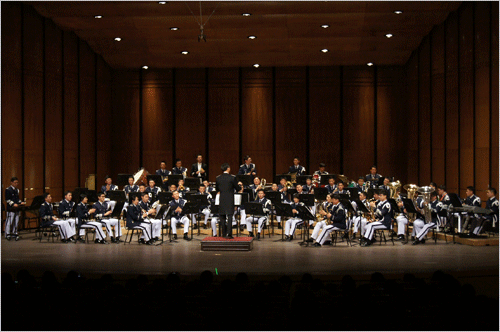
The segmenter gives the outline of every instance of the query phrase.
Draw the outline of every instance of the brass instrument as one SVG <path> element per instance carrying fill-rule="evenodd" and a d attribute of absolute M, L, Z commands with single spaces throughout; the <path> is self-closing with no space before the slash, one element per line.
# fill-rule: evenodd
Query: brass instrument
<path fill-rule="evenodd" d="M 185 187 L 181 185 L 180 185 L 178 189 L 180 191 L 184 191 L 185 189 Z"/>
<path fill-rule="evenodd" d="M 296 183 L 296 179 L 297 173 L 295 172 L 293 173 L 289 173 L 291 176 L 291 184 L 292 184 Z"/>
<path fill-rule="evenodd" d="M 394 199 L 398 199 L 398 195 L 397 192 L 401 185 L 400 181 L 399 180 L 395 182 L 390 182 L 387 186 L 389 187 L 390 193 L 390 198 Z"/>
<path fill-rule="evenodd" d="M 417 192 L 418 192 L 422 194 L 425 203 L 426 203 L 423 209 L 424 213 L 425 223 L 428 223 L 432 222 L 431 208 L 430 206 L 431 198 L 431 194 L 434 190 L 432 187 L 428 186 L 418 187 Z"/>
<path fill-rule="evenodd" d="M 416 191 L 417 193 L 418 186 L 414 184 L 407 184 L 402 187 L 407 191 L 407 192 L 408 199 L 414 200 L 415 196 Z"/>
<path fill-rule="evenodd" d="M 264 189 L 266 185 L 267 182 L 266 179 L 262 178 L 261 180 L 261 184 L 260 185 L 262 189 Z"/>
<path fill-rule="evenodd" d="M 286 183 L 286 187 L 289 188 L 293 187 L 292 183 L 290 182 L 292 181 L 287 181 Z"/>

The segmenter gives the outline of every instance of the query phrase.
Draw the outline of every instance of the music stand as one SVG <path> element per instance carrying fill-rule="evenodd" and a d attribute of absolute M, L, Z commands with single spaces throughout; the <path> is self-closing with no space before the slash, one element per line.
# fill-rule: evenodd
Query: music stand
<path fill-rule="evenodd" d="M 309 221 L 311 220 L 315 220 L 315 218 L 307 207 L 298 205 L 296 209 L 299 213 L 300 218 L 304 221 L 305 231 L 304 241 L 300 242 L 299 245 L 304 245 L 309 246 L 309 241 L 308 243 L 309 235 Z M 306 222 L 307 220 L 307 224 L 306 226 Z"/>
<path fill-rule="evenodd" d="M 349 194 L 337 194 L 339 195 L 341 200 L 349 200 L 350 198 Z"/>
<path fill-rule="evenodd" d="M 133 177 L 133 174 L 124 174 L 122 173 L 117 175 L 117 183 L 116 181 L 117 186 L 123 186 L 121 187 L 128 185 L 128 181 L 129 177 Z"/>
<path fill-rule="evenodd" d="M 278 191 L 274 191 L 270 190 L 272 191 L 266 191 L 265 193 L 265 197 L 270 200 L 273 206 L 277 205 L 276 204 L 281 202 L 281 193 Z M 271 223 L 272 235 L 274 235 L 273 215 L 275 215 L 275 213 L 273 213 L 274 209 L 271 209 L 270 215 L 271 217 Z"/>
<path fill-rule="evenodd" d="M 172 240 L 172 231 L 171 233 L 172 228 L 171 225 L 172 221 L 171 217 L 173 210 L 172 210 L 170 205 L 169 204 L 165 205 L 163 205 L 167 207 L 167 211 L 163 214 L 162 223 L 162 244 L 164 241 L 164 237 L 163 228 L 164 230 L 163 224 L 163 220 L 171 219 L 170 220 L 170 228 L 167 221 L 165 225 L 166 225 L 167 229 L 168 227 L 169 242 L 177 242 L 176 240 Z"/>
<path fill-rule="evenodd" d="M 121 202 L 125 202 L 126 200 L 126 195 L 124 191 L 120 190 L 112 190 L 114 191 L 110 191 L 106 192 L 108 193 L 107 197 L 112 201 Z"/>
<path fill-rule="evenodd" d="M 359 192 L 357 188 L 350 187 L 348 188 L 344 188 L 344 190 L 348 191 L 348 193 L 351 201 L 355 199 L 359 196 Z"/>
<path fill-rule="evenodd" d="M 302 176 L 297 176 L 296 179 L 296 184 L 300 184 L 305 185 L 307 179 L 311 179 L 312 181 L 312 175 L 300 175 Z"/>
<path fill-rule="evenodd" d="M 258 202 L 248 202 L 244 204 L 246 214 L 251 214 L 253 219 L 252 224 L 256 223 L 255 222 L 255 216 L 266 216 L 266 214 L 264 213 L 262 204 Z"/>
<path fill-rule="evenodd" d="M 90 202 L 97 202 L 98 200 L 97 195 L 97 191 L 95 190 L 90 190 L 88 188 L 86 193 L 88 198 L 89 203 Z"/>
<path fill-rule="evenodd" d="M 294 186 L 294 188 L 293 188 L 288 188 L 287 190 L 287 194 L 290 195 L 291 198 L 293 198 L 293 195 L 298 192 L 297 191 Z"/>
<path fill-rule="evenodd" d="M 369 188 L 366 193 L 367 194 L 367 198 L 368 200 L 372 199 L 376 189 L 372 188 Z"/>
<path fill-rule="evenodd" d="M 189 202 L 197 204 L 199 209 L 195 216 L 198 222 L 198 237 L 200 234 L 200 220 L 197 219 L 200 215 L 200 211 L 202 207 L 207 207 L 211 204 L 208 201 L 208 195 L 196 194 L 190 194 L 189 197 L 190 198 Z"/>
<path fill-rule="evenodd" d="M 191 178 L 187 178 L 184 180 L 185 186 L 185 187 L 194 188 L 196 189 L 194 190 L 198 190 L 199 187 L 202 183 L 202 179 L 200 178 L 195 178 L 189 177 Z"/>
<path fill-rule="evenodd" d="M 314 188 L 314 196 L 318 201 L 322 201 L 326 200 L 326 196 L 328 195 L 328 189 L 323 187 L 318 187 L 320 188 Z"/>
<path fill-rule="evenodd" d="M 160 204 L 169 204 L 172 199 L 173 201 L 172 192 L 159 192 L 157 196 L 158 200 L 159 200 Z"/>
<path fill-rule="evenodd" d="M 455 193 L 448 193 L 448 196 L 450 200 L 451 204 L 454 208 L 458 208 L 462 207 L 462 205 L 459 196 Z M 462 217 L 460 212 L 456 212 L 458 213 L 458 233 L 461 233 L 462 231 Z M 453 240 L 455 244 L 454 238 L 455 234 L 455 229 L 453 225 L 453 218 L 451 224 L 451 228 L 453 231 Z"/>
<path fill-rule="evenodd" d="M 179 180 L 183 179 L 183 175 L 181 174 L 170 174 L 172 175 L 168 175 L 167 185 L 169 186 L 173 184 L 177 187 L 178 185 Z"/>
<path fill-rule="evenodd" d="M 199 209 L 199 206 L 197 202 L 186 202 L 182 208 L 182 213 L 184 213 L 186 215 L 191 214 L 198 213 Z M 193 239 L 193 225 L 191 225 L 191 239 Z M 190 222 L 192 221 L 191 219 Z"/>
<path fill-rule="evenodd" d="M 150 175 L 147 175 L 147 180 L 149 185 L 149 181 L 152 180 L 154 181 L 156 186 L 161 186 L 163 183 L 161 175 L 152 174 L 148 174 Z"/>
<path fill-rule="evenodd" d="M 247 193 L 249 197 L 249 200 L 255 200 L 254 193 L 252 189 L 248 188 L 244 189 L 243 188 L 243 193 Z"/>
<path fill-rule="evenodd" d="M 281 179 L 282 178 L 286 178 L 287 183 L 288 182 L 291 182 L 291 175 L 289 174 L 276 174 L 274 177 L 274 183 L 275 183 L 279 184 Z"/>
<path fill-rule="evenodd" d="M 279 202 L 275 205 L 276 215 L 282 217 L 283 224 L 284 224 L 285 223 L 284 218 L 287 217 L 293 217 L 293 214 L 291 205 L 289 204 Z M 272 242 L 284 241 L 284 232 L 285 226 L 283 225 L 282 228 L 283 229 L 282 234 L 282 238 L 283 239 L 274 241 Z"/>
<path fill-rule="evenodd" d="M 156 194 L 152 192 L 146 192 L 150 198 L 149 201 L 150 203 L 154 203 L 156 200 Z"/>
<path fill-rule="evenodd" d="M 83 194 L 87 194 L 87 188 L 85 188 L 77 187 L 77 189 L 76 187 L 72 193 L 72 201 L 79 205 L 80 202 L 80 195 Z"/>
<path fill-rule="evenodd" d="M 248 186 L 252 184 L 253 184 L 253 179 L 252 175 L 247 175 L 240 174 L 236 175 L 237 182 L 243 182 L 241 183 L 245 186 Z"/>
<path fill-rule="evenodd" d="M 299 201 L 304 203 L 307 206 L 314 206 L 315 202 L 314 198 L 314 194 L 302 194 L 300 195 L 299 196 Z"/>
<path fill-rule="evenodd" d="M 337 179 L 337 174 L 329 174 L 325 175 L 321 175 L 321 178 L 320 185 L 325 185 L 325 186 L 329 184 L 329 179 L 332 178 L 335 180 Z"/>

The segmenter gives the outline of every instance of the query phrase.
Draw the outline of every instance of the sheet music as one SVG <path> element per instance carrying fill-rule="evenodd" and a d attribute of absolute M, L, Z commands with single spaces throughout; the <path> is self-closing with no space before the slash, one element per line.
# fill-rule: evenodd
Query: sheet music
<path fill-rule="evenodd" d="M 215 201 L 215 205 L 219 205 L 220 199 L 220 195 L 219 192 L 216 196 Z"/>
<path fill-rule="evenodd" d="M 242 197 L 240 194 L 234 194 L 234 204 L 235 206 L 239 206 L 241 205 Z"/>

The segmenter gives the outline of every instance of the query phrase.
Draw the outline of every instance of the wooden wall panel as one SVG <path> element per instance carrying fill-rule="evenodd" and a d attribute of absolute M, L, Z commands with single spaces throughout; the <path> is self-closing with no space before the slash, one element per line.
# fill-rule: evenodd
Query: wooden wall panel
<path fill-rule="evenodd" d="M 399 180 L 404 183 L 407 183 L 407 144 L 408 138 L 407 134 L 408 126 L 407 112 L 404 108 L 405 88 L 403 68 L 395 67 L 377 67 L 377 165 L 379 172 L 386 176 L 393 176 L 395 180 Z"/>
<path fill-rule="evenodd" d="M 113 130 L 112 135 L 113 147 L 112 154 L 112 173 L 114 177 L 119 173 L 128 173 L 132 174 L 138 171 L 140 167 L 140 121 L 139 117 L 140 103 L 140 82 L 139 71 L 134 70 L 128 71 L 117 71 L 113 72 L 113 105 L 112 122 L 117 125 L 117 130 Z"/>
<path fill-rule="evenodd" d="M 64 185 L 66 190 L 72 190 L 79 186 L 79 158 L 78 139 L 79 131 L 78 114 L 79 110 L 78 97 L 78 39 L 73 33 L 65 31 L 63 34 L 63 52 L 64 90 L 64 139 L 63 143 L 64 157 Z"/>
<path fill-rule="evenodd" d="M 459 125 L 458 68 L 458 15 L 455 11 L 449 17 L 445 24 L 446 52 L 446 126 L 446 184 L 448 192 L 457 194 L 459 186 L 459 144 L 460 130 Z"/>
<path fill-rule="evenodd" d="M 172 70 L 161 70 L 151 71 L 147 70 L 142 72 L 142 131 L 143 135 L 142 140 L 142 166 L 151 173 L 153 173 L 160 168 L 160 161 L 165 160 L 168 169 L 171 169 L 173 164 L 172 155 L 173 151 L 173 130 L 174 126 L 173 111 L 173 81 Z M 179 123 L 176 130 L 180 130 L 183 124 Z M 188 160 L 183 163 L 187 164 Z"/>
<path fill-rule="evenodd" d="M 441 184 L 445 184 L 445 174 L 446 170 L 445 155 L 445 147 L 446 143 L 445 136 L 445 67 L 445 59 L 444 41 L 445 35 L 444 25 L 439 25 L 432 31 L 431 48 L 431 86 L 432 90 L 431 99 L 431 114 L 432 132 L 431 153 L 432 181 Z"/>
<path fill-rule="evenodd" d="M 431 113 L 430 109 L 431 105 L 430 66 L 430 39 L 428 35 L 422 42 L 419 51 L 419 133 L 419 185 L 427 185 L 432 181 L 431 154 Z"/>
<path fill-rule="evenodd" d="M 45 184 L 46 190 L 50 190 L 54 200 L 60 201 L 63 196 L 63 180 L 62 176 L 63 160 L 63 153 L 62 146 L 63 138 L 62 71 L 62 31 L 55 26 L 51 21 L 45 20 L 45 111 Z"/>
<path fill-rule="evenodd" d="M 418 154 L 419 148 L 418 139 L 419 123 L 418 119 L 419 115 L 418 100 L 418 81 L 419 63 L 418 59 L 419 55 L 417 51 L 414 51 L 407 64 L 407 71 L 408 101 L 407 105 L 408 119 L 408 137 L 407 141 L 408 149 L 408 167 L 407 165 L 408 182 L 414 184 L 419 184 L 419 170 Z"/>
<path fill-rule="evenodd" d="M 367 174 L 371 166 L 375 163 L 374 118 L 374 72 L 373 68 L 367 67 L 344 67 L 343 78 L 343 131 L 344 135 L 342 152 L 343 154 L 343 172 L 348 178 L 352 179 Z M 379 130 L 384 130 L 384 128 L 376 128 Z"/>
<path fill-rule="evenodd" d="M 111 167 L 112 161 L 111 156 L 111 152 L 113 145 L 111 139 L 111 135 L 112 131 L 121 131 L 121 128 L 117 127 L 115 123 L 112 122 L 111 105 L 111 71 L 109 67 L 104 61 L 101 56 L 98 55 L 96 65 L 96 98 L 98 102 L 96 104 L 96 111 L 97 131 L 96 135 L 97 153 L 97 173 L 96 177 L 99 181 L 109 174 L 111 174 Z M 117 182 L 113 179 L 115 184 Z"/>
<path fill-rule="evenodd" d="M 342 157 L 341 134 L 341 125 L 340 121 L 342 108 L 341 101 L 341 67 L 311 67 L 309 70 L 309 122 L 310 126 L 309 133 L 309 144 L 311 172 L 318 169 L 320 162 L 326 163 L 326 169 L 329 173 L 340 174 Z"/>
<path fill-rule="evenodd" d="M 209 69 L 208 82 L 208 154 L 209 178 L 211 182 L 215 181 L 216 176 L 222 173 L 220 167 L 222 163 L 229 163 L 233 174 L 238 173 L 239 159 L 239 123 L 240 119 L 239 114 L 239 80 L 238 69 L 231 70 L 222 75 L 219 69 Z"/>
<path fill-rule="evenodd" d="M 474 48 L 473 23 L 473 3 L 465 3 L 459 10 L 459 79 L 460 125 L 460 197 L 465 197 L 465 190 L 467 186 L 474 185 L 474 136 L 475 132 L 474 123 L 474 56 L 473 50 Z"/>
<path fill-rule="evenodd" d="M 249 155 L 256 166 L 258 176 L 266 179 L 267 182 L 272 183 L 274 178 L 273 169 L 273 99 L 273 72 L 271 68 L 256 69 L 252 68 L 242 68 L 241 96 L 242 112 L 241 114 L 243 123 L 241 129 L 242 133 L 241 152 L 242 156 Z M 243 164 L 243 159 L 238 162 Z"/>
<path fill-rule="evenodd" d="M 43 186 L 44 180 L 44 135 L 43 118 L 44 106 L 43 102 L 44 96 L 43 55 L 43 39 L 44 23 L 42 18 L 30 7 L 25 7 L 23 25 L 23 49 L 31 51 L 23 53 L 24 73 L 24 170 L 25 188 L 29 188 L 25 193 L 28 203 L 34 196 L 42 194 L 44 190 Z"/>
<path fill-rule="evenodd" d="M 490 120 L 490 50 L 490 18 L 489 14 L 491 9 L 489 2 L 476 2 L 474 13 L 474 29 L 475 33 L 474 40 L 474 58 L 475 64 L 474 73 L 475 89 L 474 93 L 475 125 L 474 145 L 475 151 L 475 166 L 474 185 L 476 188 L 476 193 L 483 201 L 487 201 L 486 190 L 489 184 L 490 164 L 490 130 L 489 126 Z"/>
<path fill-rule="evenodd" d="M 301 165 L 306 167 L 306 173 L 311 174 L 312 170 L 307 167 L 308 163 L 307 156 L 307 116 L 306 77 L 306 68 L 302 67 L 290 68 L 278 68 L 275 69 L 275 97 L 276 119 L 276 162 L 275 169 L 277 174 L 288 172 L 288 168 L 293 164 L 293 157 L 298 156 L 301 161 Z"/>
<path fill-rule="evenodd" d="M 21 199 L 24 197 L 23 166 L 23 133 L 22 126 L 23 122 L 22 109 L 22 69 L 21 38 L 22 7 L 21 3 L 5 2 L 1 4 L 1 18 L 2 30 L 10 32 L 2 34 L 1 53 L 2 51 L 1 61 L 2 67 L 1 72 L 2 96 L 1 100 L 2 114 L 1 120 L 2 149 L 2 184 L 1 188 L 3 196 L 6 187 L 10 186 L 10 178 L 14 176 L 19 178 L 19 187 Z"/>
<path fill-rule="evenodd" d="M 490 90 L 491 102 L 491 115 L 490 126 L 491 130 L 490 137 L 491 161 L 490 174 L 490 186 L 495 187 L 498 191 L 499 187 L 499 107 L 499 66 L 499 33 L 499 2 L 491 2 L 491 26 L 490 30 L 491 36 L 491 44 L 490 51 L 491 55 L 490 70 L 491 76 L 490 80 L 491 84 Z"/>
<path fill-rule="evenodd" d="M 175 132 L 176 138 L 175 159 L 180 158 L 184 167 L 188 168 L 188 173 L 191 165 L 196 161 L 196 155 L 200 153 L 205 155 L 206 139 L 206 70 L 202 68 L 194 69 L 182 69 L 176 70 L 175 95 Z M 166 165 L 171 168 L 175 162 L 174 159 L 172 165 Z"/>

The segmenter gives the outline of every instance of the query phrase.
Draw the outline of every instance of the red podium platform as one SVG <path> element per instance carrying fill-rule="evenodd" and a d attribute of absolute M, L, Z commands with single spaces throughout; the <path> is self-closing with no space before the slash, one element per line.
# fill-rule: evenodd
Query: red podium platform
<path fill-rule="evenodd" d="M 232 239 L 228 239 L 221 237 L 207 237 L 202 240 L 201 245 L 201 250 L 204 251 L 249 251 L 253 249 L 253 237 L 235 237 Z"/>

